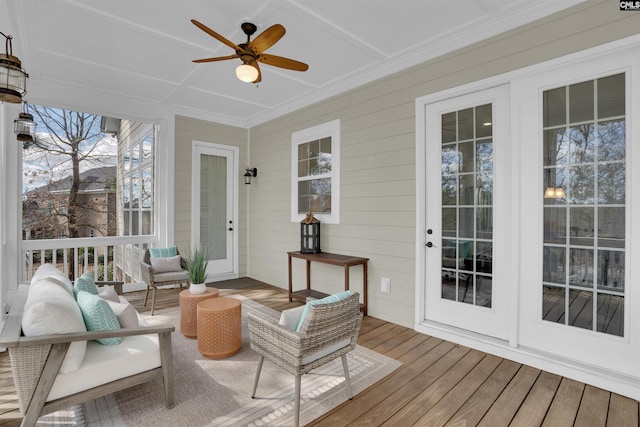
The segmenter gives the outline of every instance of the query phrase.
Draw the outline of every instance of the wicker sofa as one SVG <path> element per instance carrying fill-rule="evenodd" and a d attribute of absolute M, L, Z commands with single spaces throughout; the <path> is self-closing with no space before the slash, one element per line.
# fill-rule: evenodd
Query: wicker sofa
<path fill-rule="evenodd" d="M 21 413 L 23 417 L 22 426 L 33 426 L 40 416 L 142 383 L 158 378 L 163 380 L 165 404 L 167 408 L 173 407 L 174 402 L 171 333 L 176 329 L 173 325 L 148 326 L 142 317 L 132 308 L 138 321 L 136 326 L 113 330 L 73 331 L 67 316 L 76 311 L 69 299 L 76 303 L 72 286 L 70 295 L 68 285 L 59 277 L 41 277 L 37 283 L 20 284 L 5 322 L 0 339 L 0 346 L 8 349 Z M 24 331 L 33 329 L 33 324 L 26 328 L 27 318 L 33 317 L 33 304 L 40 304 L 43 312 L 39 320 L 47 328 L 60 329 L 26 336 Z M 103 345 L 95 340 L 114 339 L 121 341 L 118 345 Z M 122 305 L 128 304 L 122 296 L 115 295 Z"/>

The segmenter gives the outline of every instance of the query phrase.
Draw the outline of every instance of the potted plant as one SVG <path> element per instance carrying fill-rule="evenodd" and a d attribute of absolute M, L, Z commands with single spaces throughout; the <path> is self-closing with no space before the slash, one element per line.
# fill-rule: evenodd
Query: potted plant
<path fill-rule="evenodd" d="M 206 271 L 208 263 L 206 251 L 196 248 L 197 249 L 186 258 L 186 268 L 188 271 L 191 284 L 189 289 L 191 293 L 196 294 L 204 293 L 206 289 L 205 281 L 206 277 Z"/>

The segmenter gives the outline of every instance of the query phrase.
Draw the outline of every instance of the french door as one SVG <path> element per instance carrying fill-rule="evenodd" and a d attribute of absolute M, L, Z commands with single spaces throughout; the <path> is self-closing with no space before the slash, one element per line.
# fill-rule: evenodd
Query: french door
<path fill-rule="evenodd" d="M 237 222 L 238 152 L 237 148 L 208 143 L 194 142 L 192 156 L 192 245 L 206 251 L 209 260 L 207 270 L 208 280 L 220 280 L 237 277 Z"/>
<path fill-rule="evenodd" d="M 501 180 L 508 165 L 508 86 L 502 86 L 428 104 L 425 108 L 426 141 L 425 156 L 426 245 L 425 258 L 425 319 L 502 339 L 508 336 L 508 284 L 505 278 L 508 273 L 508 215 L 496 207 L 507 198 L 505 180 Z"/>
<path fill-rule="evenodd" d="M 539 97 L 539 105 L 527 105 L 521 110 L 524 116 L 537 118 L 523 123 L 521 135 L 535 135 L 538 140 L 535 144 L 522 144 L 522 157 L 533 161 L 523 163 L 522 174 L 536 178 L 523 181 L 523 193 L 534 195 L 523 200 L 522 224 L 535 224 L 535 227 L 523 227 L 521 255 L 521 262 L 536 274 L 522 275 L 521 295 L 523 303 L 519 311 L 521 328 L 519 339 L 521 344 L 548 353 L 560 354 L 569 360 L 581 362 L 600 369 L 630 373 L 640 378 L 637 360 L 640 344 L 637 328 L 638 311 L 629 308 L 637 307 L 632 279 L 634 266 L 630 253 L 634 227 L 631 213 L 633 204 L 638 196 L 638 186 L 629 178 L 639 156 L 630 142 L 634 137 L 629 128 L 631 99 L 630 72 L 610 61 L 591 67 L 576 68 L 571 78 L 559 80 L 557 73 L 544 74 L 525 80 L 522 84 L 522 96 Z M 598 67 L 612 67 L 612 71 L 596 71 Z"/>

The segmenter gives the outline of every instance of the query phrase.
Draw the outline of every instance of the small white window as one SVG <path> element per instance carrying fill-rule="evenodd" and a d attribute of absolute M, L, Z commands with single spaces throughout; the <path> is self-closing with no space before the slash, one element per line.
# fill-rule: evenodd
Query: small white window
<path fill-rule="evenodd" d="M 340 137 L 340 120 L 336 120 L 313 127 L 292 134 L 292 174 L 291 217 L 292 222 L 301 221 L 309 210 L 322 222 L 335 224 L 339 223 L 340 205 L 339 183 Z"/>

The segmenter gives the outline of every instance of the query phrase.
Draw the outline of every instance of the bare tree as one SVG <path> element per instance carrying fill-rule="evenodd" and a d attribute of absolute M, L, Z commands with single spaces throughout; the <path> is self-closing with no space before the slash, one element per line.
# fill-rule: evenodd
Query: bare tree
<path fill-rule="evenodd" d="M 90 216 L 85 214 L 87 210 L 109 211 L 106 207 L 85 198 L 79 198 L 82 171 L 108 165 L 115 165 L 114 143 L 110 136 L 99 131 L 101 116 L 97 115 L 47 107 L 30 105 L 37 124 L 37 135 L 33 143 L 25 147 L 25 156 L 30 166 L 29 170 L 25 170 L 25 188 L 38 188 L 39 195 L 27 192 L 31 197 L 24 201 L 23 217 L 29 220 L 32 226 L 40 229 L 41 238 L 54 238 L 64 234 L 71 238 L 83 237 L 79 231 L 87 227 L 98 228 L 96 224 L 83 223 Z M 35 203 L 30 198 L 47 205 L 34 208 Z M 100 230 L 101 234 L 108 235 L 108 230 Z M 115 181 L 107 184 L 115 188 Z"/>

